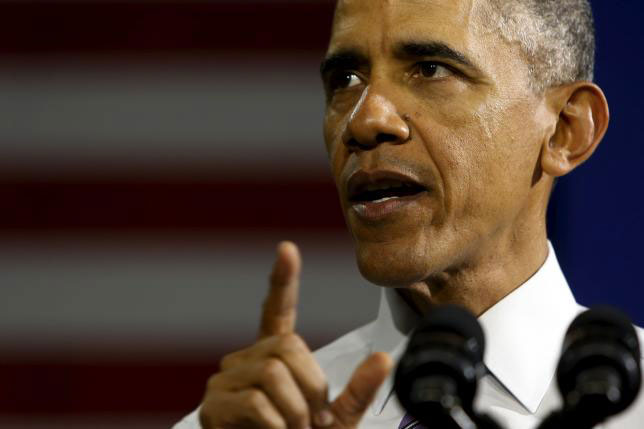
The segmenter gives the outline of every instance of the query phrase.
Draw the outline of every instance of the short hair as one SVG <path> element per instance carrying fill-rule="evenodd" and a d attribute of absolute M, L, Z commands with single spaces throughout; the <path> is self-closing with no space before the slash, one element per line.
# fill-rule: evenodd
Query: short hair
<path fill-rule="evenodd" d="M 595 42 L 594 24 L 592 10 L 588 0 L 489 0 L 496 23 L 502 37 L 510 43 L 518 43 L 528 63 L 532 89 L 540 93 L 550 87 L 581 80 L 592 81 L 594 72 Z"/>

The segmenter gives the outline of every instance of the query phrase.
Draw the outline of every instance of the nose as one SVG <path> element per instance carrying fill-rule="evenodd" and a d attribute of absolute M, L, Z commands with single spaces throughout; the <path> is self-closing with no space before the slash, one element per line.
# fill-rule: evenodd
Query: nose
<path fill-rule="evenodd" d="M 394 103 L 383 94 L 375 91 L 373 87 L 367 87 L 352 112 L 343 135 L 343 143 L 351 150 L 370 150 L 383 143 L 402 144 L 409 140 L 411 131 L 408 124 L 398 111 Z"/>

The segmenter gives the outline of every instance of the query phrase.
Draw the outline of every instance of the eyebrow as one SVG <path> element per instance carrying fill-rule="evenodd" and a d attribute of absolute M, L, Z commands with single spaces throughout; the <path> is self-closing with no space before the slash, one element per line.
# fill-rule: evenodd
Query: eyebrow
<path fill-rule="evenodd" d="M 320 66 L 320 72 L 322 76 L 334 70 L 348 70 L 361 68 L 370 63 L 366 56 L 355 49 L 345 49 L 328 55 L 323 61 Z"/>
<path fill-rule="evenodd" d="M 394 55 L 399 58 L 415 58 L 430 57 L 447 59 L 478 72 L 482 72 L 480 68 L 464 54 L 455 50 L 443 42 L 431 41 L 426 42 L 402 42 L 396 45 L 394 49 Z M 322 62 L 320 66 L 320 72 L 323 77 L 332 70 L 345 70 L 358 69 L 367 65 L 370 63 L 368 57 L 356 49 L 344 49 L 337 52 L 329 54 Z"/>
<path fill-rule="evenodd" d="M 461 65 L 475 70 L 480 72 L 480 68 L 464 54 L 455 50 L 443 42 L 430 41 L 428 42 L 404 42 L 397 45 L 394 50 L 395 57 L 403 58 L 434 57 L 448 59 Z"/>

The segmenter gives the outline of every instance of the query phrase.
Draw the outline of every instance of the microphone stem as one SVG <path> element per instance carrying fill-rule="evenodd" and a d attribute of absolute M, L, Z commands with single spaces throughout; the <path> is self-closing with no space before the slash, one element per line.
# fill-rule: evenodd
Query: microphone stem
<path fill-rule="evenodd" d="M 453 420 L 458 426 L 461 429 L 477 429 L 477 425 L 473 422 L 467 414 L 459 405 L 456 405 L 451 407 L 448 411 Z"/>

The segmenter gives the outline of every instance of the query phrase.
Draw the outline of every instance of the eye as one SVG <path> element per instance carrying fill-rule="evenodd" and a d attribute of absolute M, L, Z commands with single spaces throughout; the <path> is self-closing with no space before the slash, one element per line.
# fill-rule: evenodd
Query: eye
<path fill-rule="evenodd" d="M 331 91 L 350 88 L 360 84 L 361 80 L 354 72 L 343 70 L 337 71 L 331 73 L 328 80 L 328 86 Z"/>
<path fill-rule="evenodd" d="M 428 61 L 425 61 L 418 63 L 418 70 L 417 74 L 423 78 L 428 78 L 435 79 L 447 77 L 453 75 L 453 72 L 446 66 L 436 62 Z"/>

